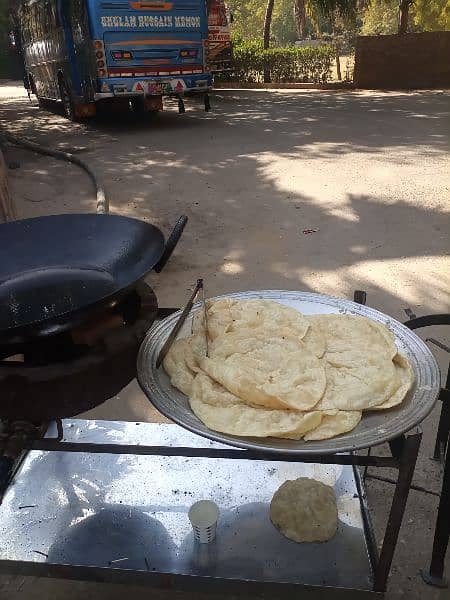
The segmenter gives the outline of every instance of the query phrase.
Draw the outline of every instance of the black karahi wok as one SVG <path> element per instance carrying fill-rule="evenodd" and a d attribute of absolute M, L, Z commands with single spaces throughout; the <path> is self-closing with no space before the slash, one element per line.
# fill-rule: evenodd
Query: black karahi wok
<path fill-rule="evenodd" d="M 140 280 L 153 269 L 160 271 L 172 252 L 188 219 L 181 217 L 166 246 L 162 232 L 154 226 L 143 221 L 116 215 L 88 214 L 64 214 L 21 220 L 0 225 L 0 344 L 20 344 L 33 337 L 50 335 L 66 330 L 108 306 L 113 306 Z"/>

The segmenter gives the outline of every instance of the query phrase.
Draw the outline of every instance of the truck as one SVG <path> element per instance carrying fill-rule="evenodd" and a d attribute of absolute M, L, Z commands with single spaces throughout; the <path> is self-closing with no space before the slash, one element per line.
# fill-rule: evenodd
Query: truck
<path fill-rule="evenodd" d="M 226 37 L 226 10 L 222 0 L 154 0 L 147 1 L 90 0 L 27 0 L 21 3 L 17 15 L 15 33 L 16 46 L 23 60 L 25 87 L 38 98 L 40 105 L 49 100 L 62 102 L 66 117 L 73 121 L 93 116 L 103 107 L 117 105 L 130 107 L 138 113 L 153 112 L 163 110 L 163 97 L 177 98 L 180 112 L 184 112 L 184 98 L 192 96 L 201 96 L 206 110 L 210 108 L 209 94 L 213 85 L 213 71 L 227 68 L 228 39 L 220 40 L 220 36 Z M 214 24 L 210 38 L 208 15 Z M 207 3 L 211 8 L 209 15 Z"/>
<path fill-rule="evenodd" d="M 207 0 L 208 28 L 207 59 L 209 67 L 214 73 L 232 70 L 232 46 L 230 30 L 230 24 L 232 21 L 232 14 L 228 11 L 224 0 Z"/>

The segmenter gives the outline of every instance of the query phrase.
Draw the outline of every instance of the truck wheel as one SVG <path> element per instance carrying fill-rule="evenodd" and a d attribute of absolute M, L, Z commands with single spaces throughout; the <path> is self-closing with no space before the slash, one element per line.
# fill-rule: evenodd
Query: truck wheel
<path fill-rule="evenodd" d="M 66 118 L 72 121 L 76 121 L 75 109 L 74 104 L 65 80 L 61 77 L 59 81 L 60 98 L 63 104 L 63 107 Z"/>
<path fill-rule="evenodd" d="M 145 111 L 145 106 L 143 98 L 139 97 L 137 98 L 132 98 L 131 101 L 131 106 L 134 113 L 141 116 L 145 114 L 146 110 Z"/>
<path fill-rule="evenodd" d="M 30 74 L 27 75 L 27 76 L 29 88 L 30 92 L 36 96 L 37 98 L 38 94 L 37 89 L 35 84 L 33 76 Z"/>

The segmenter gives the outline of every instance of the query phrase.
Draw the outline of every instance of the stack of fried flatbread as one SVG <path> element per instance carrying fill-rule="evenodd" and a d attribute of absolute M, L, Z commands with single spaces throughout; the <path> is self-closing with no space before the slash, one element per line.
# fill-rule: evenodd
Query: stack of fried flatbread
<path fill-rule="evenodd" d="M 293 309 L 270 300 L 240 300 L 229 298 L 207 302 L 207 320 L 201 310 L 193 318 L 192 336 L 176 340 L 163 363 L 173 385 L 188 396 L 192 410 L 207 427 L 216 431 L 238 436 L 287 438 L 297 440 L 322 440 L 350 431 L 359 424 L 363 411 L 388 409 L 401 403 L 414 381 L 413 372 L 406 358 L 398 353 L 393 334 L 382 324 L 360 316 L 332 314 L 306 316 Z M 208 355 L 207 357 L 205 331 L 207 321 Z"/>

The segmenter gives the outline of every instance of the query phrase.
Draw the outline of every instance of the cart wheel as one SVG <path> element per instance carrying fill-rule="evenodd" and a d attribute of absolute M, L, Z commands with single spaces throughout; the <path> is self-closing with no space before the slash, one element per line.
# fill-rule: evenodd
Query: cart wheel
<path fill-rule="evenodd" d="M 174 250 L 180 239 L 183 232 L 188 221 L 188 216 L 182 216 L 179 220 L 175 226 L 166 243 L 164 252 L 160 260 L 154 268 L 157 273 L 161 272 L 170 258 Z"/>

